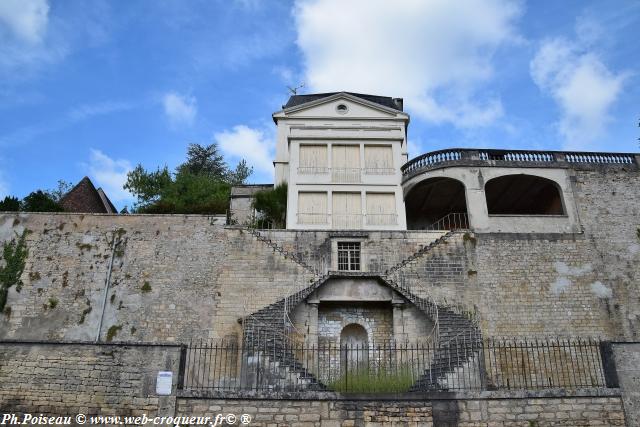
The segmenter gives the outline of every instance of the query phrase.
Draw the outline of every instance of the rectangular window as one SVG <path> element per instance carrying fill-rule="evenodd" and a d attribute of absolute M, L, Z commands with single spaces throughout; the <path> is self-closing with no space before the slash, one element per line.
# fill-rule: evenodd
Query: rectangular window
<path fill-rule="evenodd" d="M 337 242 L 338 262 L 338 270 L 345 271 L 360 271 L 361 250 L 361 246 L 360 242 Z"/>
<path fill-rule="evenodd" d="M 298 192 L 298 224 L 328 224 L 327 205 L 327 201 L 328 197 L 326 192 Z"/>
<path fill-rule="evenodd" d="M 306 145 L 304 144 L 299 146 L 299 165 L 298 174 L 319 174 L 328 173 L 328 166 L 327 145 Z"/>
<path fill-rule="evenodd" d="M 365 145 L 364 149 L 365 165 L 365 173 L 373 175 L 387 175 L 394 174 L 395 170 L 393 167 L 393 154 L 391 146 L 381 145 Z"/>
<path fill-rule="evenodd" d="M 338 183 L 356 183 L 360 182 L 360 145 L 332 145 L 332 181 Z"/>
<path fill-rule="evenodd" d="M 337 192 L 332 192 L 332 228 L 337 229 L 358 229 L 362 227 L 361 193 Z"/>
<path fill-rule="evenodd" d="M 366 216 L 368 225 L 397 225 L 397 218 L 395 198 L 395 193 L 366 193 Z"/>

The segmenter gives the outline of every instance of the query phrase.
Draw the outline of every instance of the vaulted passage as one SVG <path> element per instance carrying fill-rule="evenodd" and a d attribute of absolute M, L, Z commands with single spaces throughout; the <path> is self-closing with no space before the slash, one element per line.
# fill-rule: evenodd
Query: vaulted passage
<path fill-rule="evenodd" d="M 561 215 L 565 214 L 563 207 L 562 198 L 557 184 L 553 180 L 530 175 L 521 174 L 517 175 L 508 175 L 492 179 L 485 184 L 485 192 L 489 215 Z"/>
<path fill-rule="evenodd" d="M 405 202 L 407 217 L 407 229 L 412 230 L 465 228 L 468 226 L 466 218 L 467 210 L 465 188 L 461 182 L 451 178 L 443 178 L 439 177 L 428 179 L 419 183 L 406 195 Z"/>

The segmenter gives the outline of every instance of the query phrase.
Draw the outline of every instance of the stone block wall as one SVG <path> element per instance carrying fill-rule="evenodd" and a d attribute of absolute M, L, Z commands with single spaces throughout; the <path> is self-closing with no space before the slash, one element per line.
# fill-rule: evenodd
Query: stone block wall
<path fill-rule="evenodd" d="M 11 288 L 5 313 L 0 314 L 0 339 L 95 340 L 101 318 L 100 338 L 125 341 L 186 342 L 190 339 L 236 337 L 241 334 L 239 319 L 308 286 L 318 277 L 246 231 L 217 225 L 214 217 L 181 215 L 4 214 L 0 214 L 0 241 L 5 241 L 27 229 L 29 254 L 21 293 Z M 400 284 L 408 284 L 416 295 L 475 314 L 484 336 L 587 336 L 618 340 L 636 340 L 640 333 L 640 300 L 637 294 L 640 257 L 640 197 L 639 172 L 613 168 L 570 170 L 572 186 L 582 232 L 566 234 L 506 233 L 456 234 L 394 272 L 390 278 Z M 343 238 L 361 240 L 364 269 L 381 275 L 439 237 L 441 233 L 414 231 L 399 232 L 383 231 L 281 231 L 261 232 L 276 244 L 299 257 L 309 266 L 332 268 L 334 242 Z M 113 266 L 106 296 L 105 283 L 113 253 Z M 117 235 L 122 243 L 113 251 L 112 236 Z"/>
<path fill-rule="evenodd" d="M 164 342 L 187 342 L 191 339 L 239 336 L 241 329 L 238 319 L 309 285 L 315 276 L 245 231 L 212 224 L 207 216 L 126 216 L 59 214 L 5 214 L 0 216 L 0 240 L 7 240 L 28 228 L 27 246 L 30 253 L 22 279 L 25 283 L 21 291 L 11 288 L 5 313 L 0 314 L 0 339 L 67 340 L 91 340 L 96 338 L 101 316 L 103 320 L 100 336 L 102 340 Z M 113 262 L 108 291 L 105 298 L 105 285 L 112 254 Z M 115 234 L 122 242 L 113 251 L 112 240 Z M 101 310 L 106 299 L 104 316 Z"/>
<path fill-rule="evenodd" d="M 180 347 L 142 345 L 138 346 L 76 344 L 0 343 L 0 412 L 17 412 L 39 414 L 74 415 L 80 413 L 87 415 L 139 415 L 143 413 L 173 413 L 180 356 Z M 157 396 L 156 391 L 156 376 L 159 371 L 172 371 L 174 375 L 173 396 Z"/>
<path fill-rule="evenodd" d="M 612 350 L 613 362 L 615 366 L 615 375 L 620 387 L 624 404 L 627 423 L 630 426 L 640 425 L 640 343 L 612 343 Z"/>
<path fill-rule="evenodd" d="M 595 396 L 585 397 L 566 397 L 544 398 L 534 397 L 470 398 L 453 400 L 441 399 L 415 401 L 398 399 L 394 400 L 263 400 L 235 400 L 225 399 L 196 400 L 178 397 L 176 412 L 180 415 L 213 416 L 220 414 L 249 415 L 252 419 L 251 426 L 331 427 L 346 426 L 400 426 L 469 427 L 541 427 L 564 426 L 568 427 L 587 426 L 626 426 L 620 396 Z"/>

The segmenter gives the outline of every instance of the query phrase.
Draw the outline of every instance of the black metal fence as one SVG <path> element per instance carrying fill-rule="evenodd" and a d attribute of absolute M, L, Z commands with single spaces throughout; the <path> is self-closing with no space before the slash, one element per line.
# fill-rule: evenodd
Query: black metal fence
<path fill-rule="evenodd" d="M 477 339 L 462 337 L 440 345 L 432 342 L 418 343 L 383 342 L 372 345 L 356 345 L 340 346 L 334 343 L 307 345 L 279 337 L 274 333 L 273 337 L 242 344 L 226 341 L 204 341 L 192 342 L 185 348 L 181 389 L 202 392 L 219 392 L 248 390 L 269 392 L 332 391 L 347 393 L 395 393 L 468 390 L 484 390 L 606 387 L 599 341 L 590 339 L 536 339 L 532 340 L 510 339 Z"/>

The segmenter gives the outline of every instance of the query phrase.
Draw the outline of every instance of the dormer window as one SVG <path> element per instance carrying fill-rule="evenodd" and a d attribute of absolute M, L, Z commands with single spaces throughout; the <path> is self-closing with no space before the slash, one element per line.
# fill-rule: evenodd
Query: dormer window
<path fill-rule="evenodd" d="M 348 111 L 348 106 L 345 104 L 338 104 L 336 108 L 337 113 L 345 115 Z"/>

